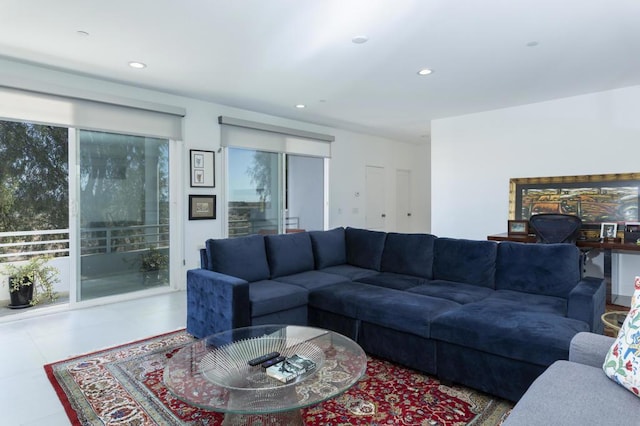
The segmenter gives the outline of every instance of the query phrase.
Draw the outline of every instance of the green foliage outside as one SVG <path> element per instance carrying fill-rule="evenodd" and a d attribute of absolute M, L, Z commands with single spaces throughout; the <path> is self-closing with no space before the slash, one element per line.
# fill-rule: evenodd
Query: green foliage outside
<path fill-rule="evenodd" d="M 0 121 L 0 232 L 22 231 L 44 229 L 64 229 L 68 227 L 68 128 L 16 122 Z"/>

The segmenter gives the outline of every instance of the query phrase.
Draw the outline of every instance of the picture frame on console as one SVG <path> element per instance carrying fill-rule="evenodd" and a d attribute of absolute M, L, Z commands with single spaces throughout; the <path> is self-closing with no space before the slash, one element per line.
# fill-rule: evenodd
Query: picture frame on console
<path fill-rule="evenodd" d="M 612 223 L 602 222 L 601 225 L 600 234 L 600 238 L 604 240 L 612 240 L 616 238 L 617 234 L 617 223 Z"/>
<path fill-rule="evenodd" d="M 189 195 L 189 220 L 205 220 L 216 219 L 216 195 Z"/>
<path fill-rule="evenodd" d="M 525 235 L 525 236 L 529 234 L 529 220 L 508 220 L 508 235 Z"/>

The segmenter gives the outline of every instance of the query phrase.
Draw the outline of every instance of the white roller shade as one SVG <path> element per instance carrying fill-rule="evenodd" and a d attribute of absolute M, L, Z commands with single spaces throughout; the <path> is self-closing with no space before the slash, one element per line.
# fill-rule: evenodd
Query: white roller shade
<path fill-rule="evenodd" d="M 226 146 L 272 152 L 327 158 L 331 158 L 331 142 L 335 139 L 333 136 L 277 126 L 220 116 L 219 121 L 221 128 L 221 145 Z"/>
<path fill-rule="evenodd" d="M 137 105 L 117 104 L 110 101 L 103 101 L 35 92 L 5 87 L 0 87 L 0 118 L 56 125 L 61 125 L 83 129 L 182 140 L 182 119 L 184 115 L 184 110 L 167 107 L 148 105 Z"/>

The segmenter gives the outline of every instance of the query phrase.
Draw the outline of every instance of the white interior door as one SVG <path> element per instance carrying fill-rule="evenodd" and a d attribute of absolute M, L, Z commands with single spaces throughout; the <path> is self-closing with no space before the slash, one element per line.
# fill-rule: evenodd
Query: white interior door
<path fill-rule="evenodd" d="M 412 231 L 411 194 L 411 172 L 408 170 L 404 170 L 398 169 L 396 172 L 396 228 L 397 232 L 402 232 L 407 233 Z"/>
<path fill-rule="evenodd" d="M 385 230 L 385 220 L 386 216 L 385 209 L 385 190 L 384 167 L 366 166 L 366 200 L 365 225 L 367 229 L 378 230 Z"/>

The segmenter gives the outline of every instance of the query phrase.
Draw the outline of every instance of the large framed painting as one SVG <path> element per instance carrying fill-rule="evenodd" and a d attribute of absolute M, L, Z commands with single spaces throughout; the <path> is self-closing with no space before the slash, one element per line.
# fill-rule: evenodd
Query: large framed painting
<path fill-rule="evenodd" d="M 516 220 L 527 220 L 533 215 L 543 213 L 556 213 L 571 214 L 579 216 L 585 224 L 598 225 L 602 223 L 637 222 L 640 203 L 640 173 L 527 178 L 516 178 L 510 179 L 509 203 L 509 219 Z"/>

